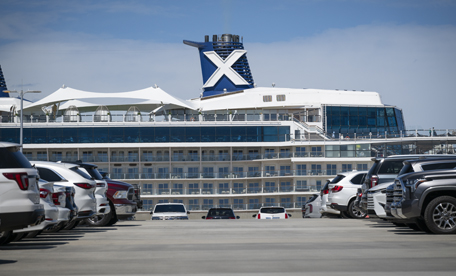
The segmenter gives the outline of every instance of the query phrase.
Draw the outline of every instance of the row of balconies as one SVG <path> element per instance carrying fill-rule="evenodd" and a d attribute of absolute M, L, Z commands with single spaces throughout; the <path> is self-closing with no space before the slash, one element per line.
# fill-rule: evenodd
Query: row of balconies
<path fill-rule="evenodd" d="M 272 153 L 249 155 L 236 155 L 230 156 L 229 154 L 215 155 L 183 155 L 175 156 L 151 155 L 141 156 L 141 159 L 137 156 L 112 156 L 109 158 L 106 156 L 82 156 L 81 160 L 84 162 L 101 162 L 99 163 L 108 162 L 161 162 L 199 162 L 236 161 L 245 161 L 263 159 L 272 159 L 304 157 L 324 157 L 323 152 L 305 152 L 303 153 Z M 74 161 L 76 157 L 50 156 L 49 161 Z M 41 159 L 45 159 L 47 157 L 41 157 Z"/>
<path fill-rule="evenodd" d="M 347 170 L 280 170 L 278 171 L 266 171 L 244 172 L 220 173 L 213 172 L 193 173 L 123 173 L 111 173 L 110 176 L 113 179 L 227 179 L 250 178 L 273 177 L 284 177 L 307 176 L 333 176 L 340 172 L 344 172 Z"/>
<path fill-rule="evenodd" d="M 241 194 L 254 194 L 277 193 L 306 192 L 319 192 L 320 187 L 310 185 L 308 186 L 293 186 L 283 186 L 277 187 L 273 186 L 267 187 L 259 187 L 237 188 L 221 188 L 217 189 L 213 188 L 174 188 L 170 189 L 168 188 L 146 189 L 141 189 L 141 194 L 146 196 L 149 195 L 218 195 Z"/>

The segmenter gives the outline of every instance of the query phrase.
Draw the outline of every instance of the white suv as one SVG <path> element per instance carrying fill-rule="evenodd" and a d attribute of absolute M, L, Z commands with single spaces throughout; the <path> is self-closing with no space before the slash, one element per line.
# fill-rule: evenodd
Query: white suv
<path fill-rule="evenodd" d="M 37 183 L 38 175 L 36 169 L 32 167 L 30 163 L 27 159 L 20 151 L 20 146 L 14 143 L 0 142 L 0 230 L 2 238 L 10 234 L 12 230 L 19 229 L 32 225 L 40 224 L 45 218 L 44 207 L 40 202 L 40 198 L 39 189 Z"/>
<path fill-rule="evenodd" d="M 364 218 L 366 214 L 356 210 L 354 207 L 354 202 L 358 188 L 360 188 L 366 176 L 367 171 L 353 171 L 351 172 L 339 173 L 331 182 L 329 185 L 329 189 L 328 200 L 326 203 L 327 208 L 329 208 L 340 211 L 343 216 L 354 218 Z"/>
<path fill-rule="evenodd" d="M 253 217 L 255 217 L 258 219 L 287 219 L 292 216 L 291 215 L 287 213 L 285 208 L 283 207 L 261 207 L 257 215 L 253 215 Z"/>
<path fill-rule="evenodd" d="M 41 178 L 47 181 L 64 186 L 74 187 L 75 191 L 75 202 L 78 208 L 78 215 L 76 220 L 81 220 L 96 215 L 97 209 L 95 194 L 96 182 L 88 175 L 84 172 L 80 170 L 78 165 L 67 163 L 59 163 L 40 161 L 31 161 L 37 169 Z"/>
<path fill-rule="evenodd" d="M 189 212 L 186 209 L 184 204 L 180 203 L 158 203 L 159 204 L 156 204 L 154 209 L 155 210 L 151 211 L 152 216 L 151 219 L 154 220 L 188 220 L 188 216 Z"/>

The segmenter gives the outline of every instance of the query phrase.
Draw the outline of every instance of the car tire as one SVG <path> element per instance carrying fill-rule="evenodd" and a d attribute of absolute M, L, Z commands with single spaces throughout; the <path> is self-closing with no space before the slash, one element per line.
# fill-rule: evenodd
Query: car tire
<path fill-rule="evenodd" d="M 66 230 L 71 230 L 75 228 L 79 223 L 81 221 L 77 220 L 79 221 L 73 221 L 67 224 L 63 229 Z"/>
<path fill-rule="evenodd" d="M 426 206 L 424 214 L 424 223 L 429 230 L 431 232 L 435 234 L 456 234 L 456 198 L 449 196 L 441 196 L 434 199 Z"/>
<path fill-rule="evenodd" d="M 103 226 L 107 226 L 111 220 L 112 216 L 112 209 L 108 214 L 98 215 L 94 216 L 90 218 L 85 219 L 84 221 L 87 225 L 92 226 L 98 227 Z"/>
<path fill-rule="evenodd" d="M 34 238 L 42 232 L 39 230 L 36 231 L 32 231 L 27 233 L 26 237 L 29 238 Z"/>
<path fill-rule="evenodd" d="M 361 219 L 365 218 L 367 214 L 361 211 L 356 210 L 354 205 L 355 203 L 355 201 L 353 200 L 349 203 L 348 208 L 348 215 L 352 218 L 357 219 Z"/>
<path fill-rule="evenodd" d="M 4 231 L 0 232 L 0 245 L 6 244 L 8 241 L 11 235 L 13 234 L 12 231 Z"/>
<path fill-rule="evenodd" d="M 12 241 L 12 242 L 16 242 L 20 241 L 25 237 L 27 233 L 25 232 L 21 232 L 23 233 L 17 233 L 15 237 Z"/>
<path fill-rule="evenodd" d="M 345 219 L 348 219 L 352 218 L 348 213 L 347 211 L 341 211 L 340 214 L 341 217 Z"/>

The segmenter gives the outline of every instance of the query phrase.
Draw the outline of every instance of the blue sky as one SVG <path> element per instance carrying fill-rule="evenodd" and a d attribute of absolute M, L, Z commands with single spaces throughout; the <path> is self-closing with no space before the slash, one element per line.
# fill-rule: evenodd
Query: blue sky
<path fill-rule="evenodd" d="M 9 89 L 30 89 L 44 91 L 41 95 L 30 95 L 32 101 L 53 92 L 64 84 L 73 88 L 90 91 L 109 92 L 136 90 L 157 84 L 168 93 L 184 99 L 197 97 L 201 91 L 202 83 L 198 53 L 194 48 L 184 45 L 181 40 L 203 41 L 205 35 L 232 33 L 243 37 L 254 79 L 258 86 L 270 86 L 273 82 L 279 87 L 364 90 L 380 92 L 384 103 L 395 105 L 403 109 L 407 126 L 427 128 L 431 127 L 456 129 L 454 105 L 456 98 L 456 0 L 371 0 L 233 1 L 54 1 L 18 1 L 0 0 L 0 61 Z"/>

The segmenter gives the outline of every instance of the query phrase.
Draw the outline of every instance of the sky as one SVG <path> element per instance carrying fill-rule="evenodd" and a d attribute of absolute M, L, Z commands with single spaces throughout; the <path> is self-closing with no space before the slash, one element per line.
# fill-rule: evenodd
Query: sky
<path fill-rule="evenodd" d="M 383 103 L 396 106 L 403 110 L 405 122 L 408 129 L 421 128 L 456 129 L 456 0 L 242 0 L 156 1 L 126 0 L 122 1 L 92 0 L 67 1 L 61 0 L 0 0 L 0 63 L 9 90 L 41 90 L 42 94 L 26 94 L 26 98 L 35 101 L 56 91 L 63 85 L 77 89 L 96 92 L 117 92 L 137 90 L 156 85 L 172 95 L 182 99 L 197 98 L 202 91 L 202 79 L 198 50 L 183 44 L 183 40 L 202 42 L 205 35 L 230 33 L 242 36 L 254 81 L 258 87 L 270 87 L 274 82 L 277 88 L 305 88 L 362 90 L 380 92 Z"/>

